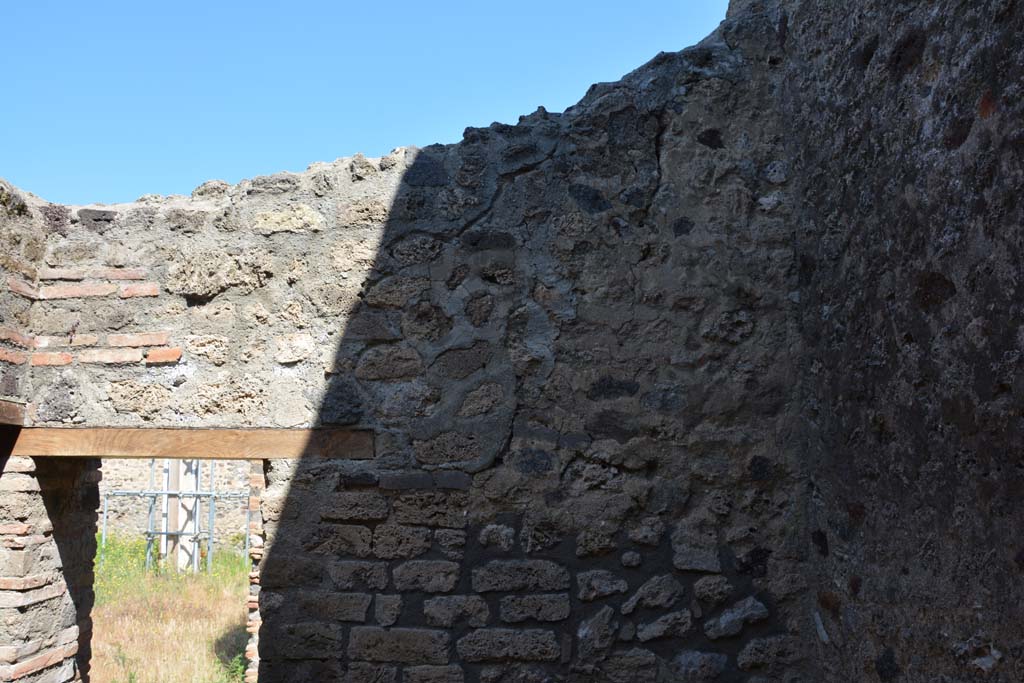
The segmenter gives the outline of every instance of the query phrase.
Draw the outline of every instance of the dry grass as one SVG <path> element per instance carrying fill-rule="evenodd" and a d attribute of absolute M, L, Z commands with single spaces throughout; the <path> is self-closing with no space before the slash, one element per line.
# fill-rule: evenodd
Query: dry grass
<path fill-rule="evenodd" d="M 213 574 L 183 575 L 165 571 L 146 573 L 144 569 L 144 543 L 109 538 L 103 563 L 97 563 L 96 604 L 93 610 L 93 651 L 91 680 L 95 683 L 233 683 L 242 680 L 244 663 L 241 657 L 247 638 L 245 630 L 246 568 L 241 558 L 225 552 L 216 554 Z"/>

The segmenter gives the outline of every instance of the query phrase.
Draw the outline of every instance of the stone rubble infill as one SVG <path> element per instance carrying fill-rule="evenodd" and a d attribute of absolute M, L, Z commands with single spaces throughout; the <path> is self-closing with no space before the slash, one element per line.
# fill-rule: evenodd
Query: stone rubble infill
<path fill-rule="evenodd" d="M 573 679 L 620 683 L 678 677 L 757 681 L 954 680 L 1015 675 L 1022 585 L 1018 490 L 1021 225 L 1024 6 L 1021 2 L 732 0 L 727 19 L 699 46 L 660 55 L 617 82 L 597 84 L 563 114 L 539 109 L 514 123 L 466 129 L 460 142 L 315 164 L 304 171 L 200 185 L 191 196 L 147 196 L 126 205 L 71 207 L 52 204 L 0 182 L 0 395 L 29 426 L 300 428 L 339 425 L 374 434 L 372 448 L 260 465 L 269 492 L 253 500 L 247 681 L 458 679 L 494 682 Z M 10 580 L 52 574 L 66 592 L 23 609 L 4 609 L 5 630 L 19 647 L 89 621 L 91 544 L 95 533 L 95 463 L 40 460 L 36 471 L 10 460 L 0 481 L 0 524 L 29 524 L 30 530 L 0 536 L 0 576 Z M 88 628 L 81 629 L 79 657 L 54 662 L 34 677 L 87 678 Z M 108 345 L 110 335 L 126 335 L 158 346 Z M 13 601 L 44 587 L 0 591 Z M 982 617 L 965 621 L 963 604 Z"/>
<path fill-rule="evenodd" d="M 753 597 L 748 597 L 726 610 L 719 616 L 706 622 L 704 626 L 704 632 L 711 640 L 739 634 L 746 624 L 758 622 L 768 618 L 770 614 L 769 610 L 759 601 Z"/>

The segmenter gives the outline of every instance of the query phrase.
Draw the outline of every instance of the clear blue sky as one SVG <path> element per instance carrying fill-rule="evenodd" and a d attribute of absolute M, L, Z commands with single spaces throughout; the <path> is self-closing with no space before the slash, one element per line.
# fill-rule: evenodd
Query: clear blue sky
<path fill-rule="evenodd" d="M 593 82 L 615 80 L 660 52 L 679 50 L 700 40 L 724 18 L 727 0 L 523 0 L 508 2 L 456 0 L 333 0 L 249 1 L 36 0 L 3 3 L 0 93 L 0 176 L 50 201 L 68 203 L 131 201 L 144 193 L 186 194 L 207 178 L 234 181 L 362 152 L 376 157 L 400 145 L 458 141 L 465 127 L 510 122 L 541 105 L 558 112 L 576 102 Z"/>

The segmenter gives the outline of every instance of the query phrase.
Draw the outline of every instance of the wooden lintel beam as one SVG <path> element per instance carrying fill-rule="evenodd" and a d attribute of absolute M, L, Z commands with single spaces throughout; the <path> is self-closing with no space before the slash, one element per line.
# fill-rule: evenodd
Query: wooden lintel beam
<path fill-rule="evenodd" d="M 23 404 L 8 400 L 0 399 L 0 424 L 9 425 L 20 426 L 24 424 L 25 412 L 25 407 Z"/>
<path fill-rule="evenodd" d="M 53 428 L 32 427 L 21 429 L 11 455 L 39 457 L 160 458 L 252 460 L 261 459 L 332 458 L 345 459 L 370 459 L 375 455 L 372 432 L 335 428 L 307 429 L 174 429 L 152 428 Z"/>

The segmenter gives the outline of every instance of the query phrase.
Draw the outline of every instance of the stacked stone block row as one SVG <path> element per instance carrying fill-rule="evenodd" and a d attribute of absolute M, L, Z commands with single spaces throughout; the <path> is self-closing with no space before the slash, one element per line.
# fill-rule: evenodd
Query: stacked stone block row
<path fill-rule="evenodd" d="M 263 461 L 251 461 L 249 479 L 250 497 L 247 504 L 251 513 L 249 528 L 245 530 L 249 537 L 251 567 L 249 574 L 249 593 L 246 604 L 247 616 L 246 630 L 249 636 L 245 652 L 247 663 L 244 679 L 246 683 L 256 683 L 259 675 L 259 634 L 262 621 L 259 606 L 259 597 L 261 586 L 259 566 L 264 556 L 265 538 L 260 502 L 266 487 Z"/>
<path fill-rule="evenodd" d="M 141 297 L 153 297 L 159 295 L 159 285 L 154 282 L 133 282 L 118 284 L 122 280 L 136 280 L 145 277 L 145 271 L 141 269 L 106 268 L 98 270 L 46 269 L 37 273 L 39 281 L 54 280 L 70 280 L 75 282 L 54 284 L 53 282 L 36 285 L 12 276 L 8 280 L 8 287 L 11 292 L 31 300 L 54 300 L 105 297 L 117 296 L 122 299 Z M 87 278 L 99 280 L 78 282 Z"/>
<path fill-rule="evenodd" d="M 37 463 L 28 458 L 12 457 L 6 461 L 0 474 L 0 508 L 4 521 L 0 526 L 0 681 L 18 681 L 24 683 L 61 683 L 87 677 L 91 635 L 92 565 L 95 549 L 96 513 L 96 487 L 99 479 L 98 462 L 86 460 Z"/>
<path fill-rule="evenodd" d="M 18 366 L 29 364 L 34 367 L 61 367 L 71 365 L 76 361 L 83 364 L 128 365 L 132 364 L 159 365 L 178 363 L 182 356 L 182 348 L 171 345 L 170 334 L 166 332 L 144 332 L 125 334 L 109 334 L 102 338 L 95 334 L 78 334 L 73 332 L 67 336 L 43 335 L 30 335 L 7 329 L 0 329 L 0 338 L 21 348 L 12 350 L 0 347 L 0 362 Z"/>
<path fill-rule="evenodd" d="M 76 361 L 87 364 L 172 364 L 181 359 L 182 349 L 171 345 L 169 332 L 151 332 L 119 333 L 103 335 L 87 332 L 78 333 L 76 325 L 72 323 L 65 334 L 32 335 L 23 333 L 18 340 L 25 351 L 0 355 L 0 360 L 19 365 L 28 363 L 35 367 L 60 367 L 70 365 Z M 8 278 L 8 291 L 31 302 L 42 302 L 113 297 L 128 299 L 139 297 L 155 297 L 159 295 L 159 284 L 145 280 L 149 271 L 143 268 L 94 267 L 90 268 L 53 268 L 44 266 L 36 271 L 36 283 L 12 276 Z M 14 337 L 8 329 L 6 337 Z"/>
<path fill-rule="evenodd" d="M 516 511 L 498 514 L 488 523 L 475 523 L 468 496 L 470 479 L 422 487 L 429 473 L 405 472 L 400 475 L 345 474 L 322 462 L 305 473 L 280 463 L 269 468 L 270 489 L 262 507 L 267 539 L 275 548 L 263 563 L 259 600 L 264 622 L 259 648 L 262 682 L 291 680 L 297 669 L 323 680 L 435 682 L 549 680 L 655 681 L 667 664 L 676 680 L 716 680 L 717 676 L 769 671 L 799 658 L 795 644 L 773 610 L 774 597 L 757 588 L 750 567 L 725 567 L 715 552 L 702 557 L 655 518 L 614 539 L 614 547 L 595 548 L 571 536 L 554 538 Z M 295 482 L 283 507 L 274 490 L 289 480 Z"/>
<path fill-rule="evenodd" d="M 10 404 L 15 412 L 23 413 L 25 409 L 24 392 L 25 373 L 32 344 L 32 337 L 19 328 L 9 327 L 0 327 L 0 400 Z"/>
<path fill-rule="evenodd" d="M 12 187 L 0 180 L 0 245 L 4 245 L 0 252 L 0 400 L 8 401 L 19 405 L 24 403 L 28 393 L 25 383 L 26 367 L 22 361 L 25 349 L 29 348 L 30 302 L 4 285 L 9 281 L 35 281 L 37 274 L 36 265 L 44 248 L 43 234 L 24 198 Z"/>

